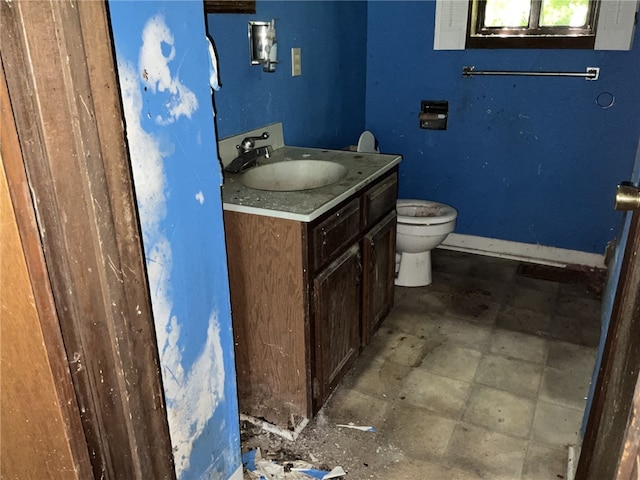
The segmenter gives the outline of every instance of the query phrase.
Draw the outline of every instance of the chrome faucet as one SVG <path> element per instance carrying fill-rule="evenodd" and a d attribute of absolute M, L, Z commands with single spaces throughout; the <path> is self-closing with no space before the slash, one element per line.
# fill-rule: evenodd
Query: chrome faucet
<path fill-rule="evenodd" d="M 264 140 L 269 138 L 269 132 L 264 132 L 261 136 L 245 137 L 240 144 L 236 146 L 240 154 L 225 167 L 225 171 L 232 173 L 239 173 L 257 164 L 259 158 L 269 158 L 272 152 L 272 146 L 270 145 L 256 147 L 254 143 L 258 140 Z"/>

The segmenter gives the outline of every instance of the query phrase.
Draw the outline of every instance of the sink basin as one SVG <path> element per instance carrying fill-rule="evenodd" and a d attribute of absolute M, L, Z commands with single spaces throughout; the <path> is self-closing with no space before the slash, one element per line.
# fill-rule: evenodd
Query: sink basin
<path fill-rule="evenodd" d="M 241 183 L 250 188 L 271 191 L 296 191 L 313 189 L 323 187 L 341 180 L 347 174 L 347 167 L 334 162 L 319 160 L 291 160 L 255 167 L 244 173 L 240 179 Z"/>

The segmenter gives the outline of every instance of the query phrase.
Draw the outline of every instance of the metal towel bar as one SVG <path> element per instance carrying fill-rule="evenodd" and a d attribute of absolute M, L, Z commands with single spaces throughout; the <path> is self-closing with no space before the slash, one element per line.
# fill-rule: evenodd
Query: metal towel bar
<path fill-rule="evenodd" d="M 538 71 L 491 71 L 475 70 L 475 66 L 463 66 L 462 73 L 463 77 L 471 77 L 477 75 L 488 75 L 511 76 L 541 76 L 564 77 L 582 77 L 588 80 L 595 80 L 599 79 L 600 67 L 587 67 L 585 73 L 579 72 L 560 72 Z"/>

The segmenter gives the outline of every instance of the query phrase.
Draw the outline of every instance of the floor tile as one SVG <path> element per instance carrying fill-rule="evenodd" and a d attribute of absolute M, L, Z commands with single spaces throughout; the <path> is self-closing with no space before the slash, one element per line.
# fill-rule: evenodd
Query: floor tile
<path fill-rule="evenodd" d="M 510 283 L 515 275 L 517 268 L 517 263 L 511 260 L 495 257 L 483 256 L 474 260 L 469 270 L 469 276 L 473 278 L 478 278 L 490 280 L 506 284 Z"/>
<path fill-rule="evenodd" d="M 600 320 L 588 320 L 584 318 L 555 315 L 550 324 L 549 333 L 550 337 L 561 340 L 590 347 L 597 347 L 601 333 Z"/>
<path fill-rule="evenodd" d="M 531 429 L 535 408 L 534 401 L 524 399 L 504 391 L 480 385 L 475 385 L 470 394 L 467 407 L 462 418 L 465 422 L 482 427 L 494 432 L 506 434 L 521 438 L 528 439 Z"/>
<path fill-rule="evenodd" d="M 536 398 L 542 376 L 542 365 L 496 355 L 488 354 L 482 358 L 475 377 L 475 382 L 485 385 L 508 391 L 516 395 L 528 398 Z"/>
<path fill-rule="evenodd" d="M 343 388 L 344 389 L 338 389 L 327 404 L 325 414 L 331 418 L 333 423 L 340 424 L 347 424 L 351 422 L 357 425 L 373 426 L 376 428 L 380 428 L 388 414 L 387 410 L 391 404 L 388 401 L 365 394 L 355 390 Z"/>
<path fill-rule="evenodd" d="M 409 334 L 405 334 L 399 337 L 398 341 L 392 351 L 390 351 L 386 359 L 394 363 L 411 367 L 416 367 L 420 364 L 427 351 L 427 346 L 428 342 L 424 336 L 421 338 Z"/>
<path fill-rule="evenodd" d="M 384 327 L 389 331 L 396 333 L 401 332 L 413 335 L 417 337 L 423 337 L 427 338 L 437 326 L 437 317 L 432 313 L 428 313 L 424 308 L 418 309 L 402 305 L 398 305 L 392 309 L 388 316 L 384 321 Z"/>
<path fill-rule="evenodd" d="M 506 305 L 497 316 L 496 326 L 500 328 L 542 336 L 547 336 L 551 323 L 551 319 L 550 315 L 536 311 Z"/>
<path fill-rule="evenodd" d="M 550 315 L 555 312 L 556 306 L 555 302 L 557 295 L 551 292 L 543 291 L 537 289 L 518 286 L 520 287 L 514 287 L 507 297 L 506 302 L 509 305 L 518 308 L 526 309 Z"/>
<path fill-rule="evenodd" d="M 441 272 L 454 274 L 463 276 L 467 275 L 473 264 L 474 256 L 472 255 L 441 249 L 434 249 L 432 252 L 432 269 L 436 272 Z"/>
<path fill-rule="evenodd" d="M 372 337 L 370 343 L 365 348 L 362 353 L 368 356 L 374 356 L 380 359 L 385 359 L 394 353 L 400 340 L 406 337 L 408 333 L 392 328 L 390 328 L 383 324 Z"/>
<path fill-rule="evenodd" d="M 543 446 L 531 443 L 529 446 L 526 457 L 522 475 L 522 480 L 556 480 L 566 478 L 567 472 L 568 451 L 564 450 L 549 449 Z"/>
<path fill-rule="evenodd" d="M 502 283 L 489 279 L 468 277 L 454 287 L 452 293 L 453 295 L 483 302 L 505 302 L 507 295 L 511 290 L 511 285 L 508 283 Z"/>
<path fill-rule="evenodd" d="M 557 314 L 561 316 L 566 316 L 579 319 L 583 319 L 586 322 L 590 321 L 599 322 L 601 313 L 601 302 L 595 299 L 586 297 L 562 294 L 558 296 L 557 310 Z"/>
<path fill-rule="evenodd" d="M 383 426 L 383 432 L 387 437 L 391 446 L 404 452 L 406 456 L 419 460 L 434 461 L 440 460 L 444 454 L 456 424 L 453 420 L 434 415 L 421 408 L 405 405 L 397 405 L 390 412 L 387 421 Z"/>
<path fill-rule="evenodd" d="M 418 311 L 427 312 L 433 315 L 443 313 L 449 306 L 451 302 L 451 295 L 448 290 L 446 291 L 442 291 L 429 287 L 417 288 L 415 292 L 404 298 L 402 305 L 407 307 L 416 309 Z"/>
<path fill-rule="evenodd" d="M 444 314 L 448 316 L 462 318 L 467 321 L 484 325 L 493 325 L 500 310 L 501 304 L 471 297 L 461 296 L 453 296 L 450 306 L 446 310 Z"/>
<path fill-rule="evenodd" d="M 360 392 L 378 397 L 385 398 L 395 394 L 401 386 L 404 380 L 411 370 L 411 367 L 396 364 L 383 359 L 365 356 L 361 356 L 342 381 L 341 386 L 345 388 L 352 388 Z"/>
<path fill-rule="evenodd" d="M 414 369 L 407 377 L 396 397 L 408 404 L 421 407 L 437 414 L 456 419 L 460 416 L 465 406 L 471 384 L 465 382 L 435 375 L 423 370 Z"/>
<path fill-rule="evenodd" d="M 538 401 L 534 418 L 532 433 L 532 439 L 536 442 L 554 448 L 564 448 L 570 444 L 577 444 L 583 415 L 582 411 L 550 404 L 540 401 Z"/>
<path fill-rule="evenodd" d="M 476 350 L 456 345 L 445 341 L 437 345 L 425 355 L 419 368 L 438 375 L 455 379 L 469 382 L 474 378 L 482 353 Z"/>
<path fill-rule="evenodd" d="M 490 336 L 492 329 L 490 326 L 478 325 L 470 323 L 458 318 L 452 317 L 441 317 L 438 324 L 437 329 L 434 330 L 434 334 L 440 334 L 445 341 L 467 347 L 479 350 L 486 350 L 489 344 Z"/>
<path fill-rule="evenodd" d="M 376 472 L 376 476 L 371 478 L 402 480 L 451 480 L 452 470 L 442 465 L 405 457 L 401 459 L 397 462 L 386 466 L 383 470 Z"/>
<path fill-rule="evenodd" d="M 484 476 L 483 471 L 478 474 L 461 470 L 455 468 L 451 468 L 450 473 L 451 471 L 451 480 L 485 480 L 489 477 Z"/>
<path fill-rule="evenodd" d="M 547 361 L 547 365 L 570 374 L 591 376 L 597 355 L 597 349 L 556 340 L 549 340 L 549 351 Z"/>
<path fill-rule="evenodd" d="M 586 404 L 586 399 L 591 381 L 591 375 L 580 375 L 550 367 L 546 367 L 544 370 L 542 383 L 539 396 L 540 400 L 557 405 L 578 409 L 584 409 Z"/>
<path fill-rule="evenodd" d="M 581 425 L 585 395 L 592 373 L 600 333 L 599 298 L 590 287 L 559 282 L 573 280 L 552 275 L 525 278 L 524 273 L 539 271 L 518 262 L 438 249 L 433 252 L 433 284 L 421 288 L 396 287 L 394 308 L 328 401 L 295 442 L 274 441 L 275 454 L 303 452 L 297 458 L 330 465 L 343 465 L 355 480 L 554 480 L 566 474 L 567 443 L 576 443 Z M 336 427 L 336 424 L 349 423 L 375 426 L 376 433 Z M 257 442 L 265 442 L 264 436 L 258 436 Z"/>
<path fill-rule="evenodd" d="M 547 292 L 555 294 L 561 291 L 558 282 L 547 280 L 535 278 L 528 277 L 524 275 L 514 275 L 514 281 L 515 285 L 516 285 L 533 289 Z"/>
<path fill-rule="evenodd" d="M 588 284 L 583 283 L 571 284 L 559 284 L 559 293 L 562 294 L 591 298 L 598 301 L 601 301 L 602 290 L 604 286 L 604 282 L 595 282 Z M 603 273 L 603 277 L 607 276 Z"/>
<path fill-rule="evenodd" d="M 505 357 L 518 359 L 528 361 L 534 363 L 544 363 L 547 353 L 548 343 L 546 339 L 533 335 L 496 328 L 491 335 L 491 341 L 490 352 Z"/>
<path fill-rule="evenodd" d="M 457 425 L 447 449 L 445 459 L 448 465 L 477 475 L 481 478 L 488 478 L 494 480 L 508 480 L 519 479 L 524 462 L 526 451 L 526 441 L 518 439 L 462 423 Z"/>

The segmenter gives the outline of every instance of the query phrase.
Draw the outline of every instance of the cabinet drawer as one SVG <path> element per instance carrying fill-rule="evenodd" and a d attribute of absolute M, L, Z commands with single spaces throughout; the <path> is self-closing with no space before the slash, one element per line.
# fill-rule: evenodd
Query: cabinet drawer
<path fill-rule="evenodd" d="M 360 198 L 355 198 L 313 228 L 312 234 L 313 244 L 313 269 L 317 270 L 336 254 L 345 246 L 353 241 L 359 233 L 360 229 Z"/>
<path fill-rule="evenodd" d="M 363 196 L 363 216 L 364 228 L 368 228 L 387 213 L 394 208 L 397 197 L 397 173 L 394 173 L 381 182 L 368 189 Z"/>

